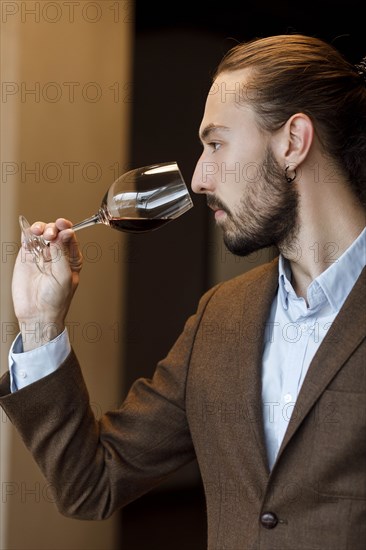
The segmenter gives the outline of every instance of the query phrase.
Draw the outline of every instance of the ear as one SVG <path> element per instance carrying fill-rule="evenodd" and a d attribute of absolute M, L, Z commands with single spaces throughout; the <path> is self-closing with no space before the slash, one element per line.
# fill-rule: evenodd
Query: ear
<path fill-rule="evenodd" d="M 314 128 L 311 120 L 305 113 L 296 113 L 290 117 L 287 121 L 278 131 L 273 134 L 273 140 L 272 144 L 273 150 L 280 165 L 284 166 L 288 165 L 296 169 L 306 158 L 313 142 L 314 134 Z"/>

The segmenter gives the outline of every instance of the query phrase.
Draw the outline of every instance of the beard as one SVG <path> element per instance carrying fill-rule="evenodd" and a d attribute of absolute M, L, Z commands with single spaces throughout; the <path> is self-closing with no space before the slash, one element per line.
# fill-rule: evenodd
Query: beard
<path fill-rule="evenodd" d="M 287 182 L 284 172 L 280 167 L 269 147 L 266 151 L 260 173 L 260 177 L 257 181 L 249 183 L 240 202 L 239 206 L 232 211 L 222 202 L 211 195 L 207 195 L 207 202 L 209 206 L 223 210 L 227 215 L 220 225 L 223 231 L 224 242 L 229 251 L 238 256 L 246 256 L 265 247 L 275 246 L 281 250 L 291 248 L 291 243 L 296 237 L 298 230 L 299 195 L 296 189 L 292 184 Z"/>

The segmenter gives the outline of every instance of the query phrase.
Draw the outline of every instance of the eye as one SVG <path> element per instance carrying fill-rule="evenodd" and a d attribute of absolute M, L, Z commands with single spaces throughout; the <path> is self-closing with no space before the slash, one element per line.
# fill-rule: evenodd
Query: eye
<path fill-rule="evenodd" d="M 208 145 L 212 150 L 214 152 L 218 150 L 220 148 L 221 144 L 217 142 L 209 142 Z"/>

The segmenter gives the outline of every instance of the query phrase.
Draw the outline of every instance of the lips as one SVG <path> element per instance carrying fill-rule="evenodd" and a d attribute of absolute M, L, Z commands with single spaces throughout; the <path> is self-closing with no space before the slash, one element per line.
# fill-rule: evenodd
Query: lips
<path fill-rule="evenodd" d="M 221 209 L 217 209 L 219 210 L 214 210 L 215 214 L 215 218 L 217 221 L 221 219 L 227 215 L 225 211 Z"/>
<path fill-rule="evenodd" d="M 228 214 L 227 208 L 224 205 L 220 200 L 208 194 L 207 199 L 207 204 L 210 209 L 214 211 L 215 215 L 215 218 L 220 217 L 224 214 Z"/>

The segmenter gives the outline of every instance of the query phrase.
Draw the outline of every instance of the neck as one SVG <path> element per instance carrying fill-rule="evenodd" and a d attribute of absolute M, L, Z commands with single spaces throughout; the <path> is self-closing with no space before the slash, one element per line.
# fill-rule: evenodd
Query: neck
<path fill-rule="evenodd" d="M 365 211 L 361 205 L 355 201 L 354 197 L 346 196 L 347 192 L 341 197 L 335 191 L 324 201 L 316 201 L 302 197 L 302 203 L 300 208 L 298 230 L 296 237 L 291 242 L 279 247 L 280 252 L 289 260 L 292 272 L 292 284 L 297 295 L 306 299 L 308 286 L 318 276 L 340 257 L 360 234 L 365 227 L 366 219 Z"/>

